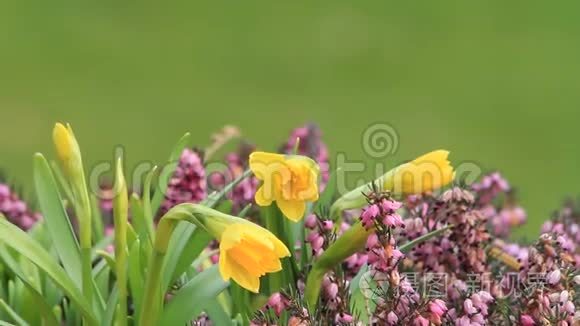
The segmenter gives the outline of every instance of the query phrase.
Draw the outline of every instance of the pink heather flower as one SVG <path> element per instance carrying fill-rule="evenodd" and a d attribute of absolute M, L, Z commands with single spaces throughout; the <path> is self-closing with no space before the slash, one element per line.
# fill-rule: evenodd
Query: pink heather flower
<path fill-rule="evenodd" d="M 376 217 L 380 214 L 380 210 L 378 206 L 379 205 L 372 204 L 374 205 L 370 205 L 366 210 L 365 208 L 363 212 L 361 215 L 361 221 L 364 227 L 368 229 L 374 226 L 374 221 Z"/>
<path fill-rule="evenodd" d="M 403 257 L 404 257 L 404 254 L 398 249 L 393 249 L 391 253 L 391 258 L 397 261 Z"/>
<path fill-rule="evenodd" d="M 390 227 L 404 227 L 405 224 L 402 219 L 400 215 L 396 214 L 389 214 L 385 216 L 382 223 Z"/>
<path fill-rule="evenodd" d="M 268 301 L 267 305 L 273 309 L 277 316 L 279 316 L 286 307 L 286 304 L 285 299 L 280 293 L 276 292 L 276 293 L 272 294 Z"/>
<path fill-rule="evenodd" d="M 466 316 L 463 316 L 455 321 L 455 325 L 458 326 L 472 326 L 470 318 Z"/>
<path fill-rule="evenodd" d="M 547 274 L 546 279 L 547 283 L 551 285 L 554 285 L 559 282 L 561 277 L 561 273 L 559 269 L 557 269 Z"/>
<path fill-rule="evenodd" d="M 329 220 L 326 220 L 322 222 L 323 229 L 327 231 L 328 231 L 332 230 L 334 226 L 333 222 Z"/>
<path fill-rule="evenodd" d="M 444 315 L 447 310 L 447 309 L 446 305 L 444 301 L 440 299 L 435 299 L 429 303 L 429 308 L 430 312 L 437 316 L 439 318 L 440 318 Z"/>
<path fill-rule="evenodd" d="M 387 322 L 391 325 L 396 325 L 398 321 L 398 318 L 396 313 L 392 311 L 388 313 L 387 318 Z"/>
<path fill-rule="evenodd" d="M 368 248 L 372 248 L 380 246 L 380 243 L 378 237 L 375 233 L 373 233 L 367 238 L 366 247 Z"/>
<path fill-rule="evenodd" d="M 312 229 L 316 228 L 317 224 L 317 218 L 315 214 L 310 214 L 305 220 L 305 227 Z"/>
<path fill-rule="evenodd" d="M 10 188 L 7 184 L 0 183 L 0 212 L 5 216 L 7 220 L 24 230 L 30 229 L 37 221 L 42 219 L 41 213 L 31 211 L 27 204 L 13 191 Z"/>
<path fill-rule="evenodd" d="M 478 202 L 482 205 L 484 205 L 492 202 L 500 193 L 509 191 L 510 187 L 506 180 L 498 173 L 496 172 L 483 177 L 480 182 L 472 185 L 472 189 L 476 192 L 478 198 Z"/>
<path fill-rule="evenodd" d="M 354 319 L 351 315 L 345 313 L 341 313 L 339 314 L 338 315 L 338 321 L 342 323 L 351 323 L 355 320 Z"/>
<path fill-rule="evenodd" d="M 536 325 L 535 322 L 531 316 L 525 314 L 520 317 L 520 322 L 522 326 L 532 326 Z"/>
<path fill-rule="evenodd" d="M 415 326 L 429 326 L 429 320 L 424 317 L 420 315 L 414 319 L 413 324 Z"/>
<path fill-rule="evenodd" d="M 335 283 L 331 283 L 325 288 L 326 292 L 326 293 L 329 299 L 335 299 L 337 296 L 339 289 L 338 290 L 338 285 Z"/>
<path fill-rule="evenodd" d="M 324 236 L 323 238 L 320 234 L 313 232 L 308 235 L 308 239 L 307 239 L 311 245 L 312 249 L 316 251 L 322 248 L 322 247 L 324 243 Z"/>
<path fill-rule="evenodd" d="M 471 299 L 466 299 L 463 304 L 463 306 L 465 313 L 470 314 L 475 314 L 477 311 L 475 307 L 474 308 L 473 303 Z"/>
<path fill-rule="evenodd" d="M 197 151 L 187 148 L 182 153 L 177 167 L 169 183 L 165 196 L 165 200 L 162 205 L 162 212 L 165 212 L 175 205 L 186 202 L 197 203 L 203 200 L 206 196 L 206 177 L 201 155 Z"/>
<path fill-rule="evenodd" d="M 384 199 L 384 200 L 381 201 L 381 206 L 385 212 L 393 212 L 399 209 L 402 205 L 402 203 L 396 201 Z"/>
<path fill-rule="evenodd" d="M 576 312 L 575 306 L 573 302 L 571 301 L 566 301 L 563 306 L 562 310 L 566 312 L 567 312 L 572 315 L 573 314 Z"/>

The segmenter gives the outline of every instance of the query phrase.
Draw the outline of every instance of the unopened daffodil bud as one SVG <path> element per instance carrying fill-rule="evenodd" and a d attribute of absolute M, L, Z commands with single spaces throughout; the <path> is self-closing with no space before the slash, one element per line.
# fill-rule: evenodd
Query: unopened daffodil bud
<path fill-rule="evenodd" d="M 261 206 L 270 206 L 274 200 L 282 213 L 289 219 L 296 222 L 303 218 L 306 210 L 306 203 L 318 200 L 319 195 L 318 188 L 319 166 L 311 159 L 307 157 L 299 155 L 286 155 L 262 152 L 255 152 L 250 155 L 249 164 L 251 170 L 262 183 L 261 187 L 256 191 L 255 198 L 256 203 Z"/>
<path fill-rule="evenodd" d="M 70 178 L 79 177 L 82 173 L 82 161 L 79 147 L 71 127 L 68 123 L 66 126 L 57 122 L 53 130 L 53 141 L 56 149 L 57 155 L 66 173 Z"/>
<path fill-rule="evenodd" d="M 341 196 L 331 207 L 331 216 L 336 217 L 344 210 L 364 207 L 367 202 L 364 193 L 368 192 L 373 184 L 379 187 L 384 191 L 389 191 L 396 196 L 402 196 L 430 192 L 445 186 L 453 181 L 455 174 L 453 168 L 448 160 L 449 152 L 444 150 L 435 150 L 419 157 L 412 161 L 400 165 L 392 169 L 371 183 L 363 185 Z"/>

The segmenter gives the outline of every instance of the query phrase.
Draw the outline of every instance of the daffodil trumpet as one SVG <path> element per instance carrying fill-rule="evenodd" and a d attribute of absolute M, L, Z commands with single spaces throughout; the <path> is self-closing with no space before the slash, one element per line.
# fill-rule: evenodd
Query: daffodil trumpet
<path fill-rule="evenodd" d="M 361 208 L 367 204 L 364 193 L 367 193 L 372 185 L 378 185 L 384 191 L 389 191 L 396 196 L 402 196 L 430 192 L 447 185 L 454 179 L 455 174 L 453 168 L 448 160 L 449 151 L 444 150 L 435 150 L 419 157 L 411 161 L 400 165 L 392 169 L 372 182 L 363 185 L 343 195 L 332 204 L 330 211 L 331 218 L 339 218 L 343 210 Z"/>
<path fill-rule="evenodd" d="M 159 281 L 164 258 L 168 248 L 170 238 L 177 223 L 181 221 L 186 221 L 193 224 L 206 231 L 220 242 L 219 249 L 220 254 L 219 263 L 219 270 L 222 277 L 225 281 L 232 279 L 243 288 L 255 293 L 259 291 L 261 277 L 268 273 L 276 272 L 282 270 L 281 258 L 290 256 L 290 252 L 286 246 L 268 230 L 244 219 L 226 214 L 200 204 L 185 203 L 176 206 L 169 210 L 161 219 L 158 225 L 155 241 L 153 247 L 153 255 L 148 274 L 145 287 L 147 292 L 144 296 L 143 311 L 140 325 L 154 325 L 157 317 L 157 312 L 155 308 L 162 299 Z"/>
<path fill-rule="evenodd" d="M 304 217 L 307 202 L 316 202 L 319 196 L 318 185 L 320 170 L 316 162 L 306 156 L 296 155 L 286 155 L 263 152 L 253 152 L 249 158 L 249 163 L 250 169 L 262 183 L 255 195 L 255 201 L 260 206 L 269 206 L 275 201 L 284 216 L 295 222 L 300 220 Z"/>

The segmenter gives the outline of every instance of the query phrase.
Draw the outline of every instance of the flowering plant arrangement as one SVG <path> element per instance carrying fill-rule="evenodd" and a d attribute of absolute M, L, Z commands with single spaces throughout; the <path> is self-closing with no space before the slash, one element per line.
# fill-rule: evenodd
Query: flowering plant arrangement
<path fill-rule="evenodd" d="M 527 217 L 506 180 L 497 172 L 481 176 L 475 183 L 465 184 L 458 180 L 447 150 L 436 150 L 399 165 L 352 190 L 340 192 L 337 185 L 338 173 L 330 168 L 328 150 L 316 125 L 307 125 L 296 129 L 277 153 L 261 151 L 242 141 L 238 151 L 226 154 L 218 171 L 210 171 L 208 162 L 225 143 L 240 136 L 236 128 L 228 127 L 213 137 L 214 143 L 204 150 L 190 148 L 188 134 L 177 142 L 164 169 L 150 167 L 143 178 L 128 183 L 122 157 L 115 158 L 113 183 L 100 183 L 97 190 L 83 163 L 80 146 L 71 126 L 58 123 L 52 132 L 57 161 L 50 162 L 41 154 L 34 154 L 34 185 L 39 209 L 37 213 L 6 183 L 0 183 L 0 324 L 4 325 L 289 325 L 579 325 L 580 317 L 580 208 L 571 200 L 542 226 L 542 235 L 532 243 L 511 242 L 510 230 L 523 224 Z"/>

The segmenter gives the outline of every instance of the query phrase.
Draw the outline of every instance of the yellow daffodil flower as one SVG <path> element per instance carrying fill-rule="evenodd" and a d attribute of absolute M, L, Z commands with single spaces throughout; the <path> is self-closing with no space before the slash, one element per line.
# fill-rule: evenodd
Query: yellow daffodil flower
<path fill-rule="evenodd" d="M 298 155 L 286 155 L 262 152 L 255 152 L 250 155 L 249 161 L 250 169 L 262 183 L 261 187 L 256 191 L 255 198 L 256 203 L 261 206 L 270 206 L 274 200 L 284 215 L 291 220 L 296 222 L 303 218 L 306 208 L 306 202 L 313 202 L 317 200 L 319 196 L 318 189 L 319 166 L 313 160 L 307 157 Z"/>
<path fill-rule="evenodd" d="M 282 269 L 280 258 L 289 256 L 290 253 L 286 246 L 269 231 L 251 223 L 236 223 L 228 226 L 224 230 L 220 240 L 220 248 L 219 268 L 221 276 L 227 281 L 231 278 L 242 287 L 256 293 L 258 292 L 260 284 L 260 277 L 268 273 L 278 272 Z"/>
<path fill-rule="evenodd" d="M 241 286 L 257 294 L 260 284 L 260 278 L 267 273 L 273 273 L 282 270 L 281 258 L 290 256 L 290 252 L 283 242 L 268 230 L 247 220 L 221 212 L 200 204 L 183 203 L 175 206 L 162 217 L 158 225 L 156 238 L 153 249 L 161 255 L 165 254 L 168 248 L 170 238 L 176 223 L 180 221 L 189 221 L 207 232 L 213 237 L 220 242 L 219 249 L 220 254 L 219 261 L 219 270 L 222 277 L 226 281 L 232 279 Z"/>

